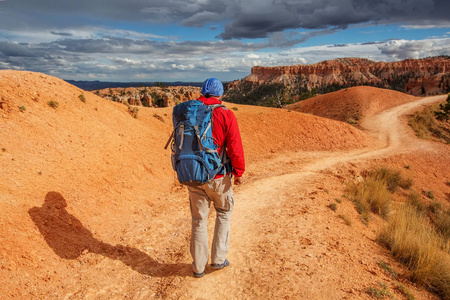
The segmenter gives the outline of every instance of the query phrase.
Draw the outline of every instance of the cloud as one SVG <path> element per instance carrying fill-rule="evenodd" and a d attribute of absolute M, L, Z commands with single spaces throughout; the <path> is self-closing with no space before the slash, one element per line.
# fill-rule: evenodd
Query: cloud
<path fill-rule="evenodd" d="M 219 19 L 219 15 L 217 13 L 211 12 L 202 11 L 202 12 L 197 13 L 183 20 L 182 23 L 184 26 L 195 27 L 201 27 L 205 25 L 206 23 L 215 21 L 215 20 Z"/>
<path fill-rule="evenodd" d="M 332 0 L 296 1 L 288 0 L 280 0 L 272 1 L 264 0 L 262 6 L 259 1 L 232 1 L 227 7 L 228 16 L 232 16 L 231 21 L 225 27 L 225 31 L 218 36 L 223 39 L 242 38 L 263 38 L 274 32 L 279 32 L 289 29 L 344 29 L 353 24 L 376 23 L 394 23 L 405 22 L 412 25 L 417 24 L 448 22 L 448 17 L 437 11 L 450 6 L 443 0 L 386 0 L 382 1 L 362 0 L 342 0 L 338 1 Z"/>
<path fill-rule="evenodd" d="M 449 26 L 450 1 L 446 0 L 307 0 L 300 1 L 290 0 L 236 0 L 232 1 L 214 0 L 155 0 L 151 1 L 139 0 L 99 0 L 95 1 L 87 0 L 70 1 L 50 0 L 45 1 L 23 0 L 21 1 L 5 1 L 0 4 L 0 8 L 3 12 L 0 21 L 0 27 L 4 30 L 21 31 L 33 28 L 51 29 L 56 33 L 68 33 L 65 27 L 78 27 L 80 18 L 87 22 L 101 24 L 109 24 L 113 22 L 144 22 L 148 24 L 178 24 L 190 27 L 216 26 L 224 30 L 217 36 L 223 40 L 253 38 L 266 38 L 274 34 L 289 30 L 332 30 L 343 29 L 356 24 L 403 24 L 409 28 Z M 17 20 L 27 20 L 27 22 L 17 22 Z"/>
<path fill-rule="evenodd" d="M 184 78 L 194 76 L 205 76 L 201 73 L 209 73 L 212 77 L 213 73 L 226 73 L 229 79 L 234 77 L 235 72 L 247 72 L 253 63 L 241 63 L 241 51 L 247 52 L 256 51 L 268 46 L 264 44 L 255 44 L 249 45 L 239 41 L 187 42 L 140 40 L 121 38 L 105 37 L 101 38 L 78 39 L 70 38 L 41 43 L 23 43 L 4 41 L 0 41 L 0 68 L 35 71 L 53 75 L 61 78 L 72 79 L 95 78 L 99 80 L 103 79 L 125 81 L 147 74 L 149 80 L 161 81 L 178 76 Z"/>
<path fill-rule="evenodd" d="M 220 76 L 227 80 L 247 76 L 254 65 L 270 66 L 313 63 L 323 60 L 349 56 L 389 61 L 412 57 L 448 54 L 449 39 L 435 38 L 422 41 L 397 40 L 380 43 L 344 44 L 333 39 L 334 44 L 311 47 L 294 47 L 316 37 L 338 33 L 349 27 L 359 27 L 377 24 L 401 24 L 407 29 L 441 28 L 450 26 L 450 0 L 270 0 L 119 0 L 86 0 L 70 1 L 52 0 L 42 1 L 22 0 L 18 1 L 0 1 L 0 68 L 23 69 L 42 72 L 69 79 L 104 78 L 108 80 L 129 80 L 146 77 L 158 81 L 185 78 L 202 78 L 207 75 Z M 183 28 L 173 36 L 170 30 L 181 28 L 178 26 L 193 28 L 202 35 L 200 41 L 185 40 L 194 33 Z"/>
<path fill-rule="evenodd" d="M 450 27 L 450 21 L 447 22 L 445 21 L 441 22 L 439 22 L 435 24 L 426 24 L 408 25 L 403 25 L 400 27 L 407 29 L 407 30 L 426 29 L 445 28 L 446 28 Z"/>
<path fill-rule="evenodd" d="M 381 53 L 390 57 L 401 60 L 409 58 L 422 58 L 428 56 L 450 55 L 450 38 L 445 39 L 431 39 L 415 41 L 401 40 L 394 40 L 378 46 Z"/>
<path fill-rule="evenodd" d="M 268 44 L 273 47 L 291 47 L 305 42 L 310 39 L 314 37 L 326 35 L 334 33 L 339 29 L 323 29 L 325 30 L 320 30 L 304 32 L 293 31 L 283 32 L 277 32 L 273 33 L 268 36 Z"/>
<path fill-rule="evenodd" d="M 99 39 L 66 39 L 45 43 L 21 43 L 4 41 L 0 42 L 0 68 L 35 71 L 53 75 L 65 79 L 85 80 L 90 78 L 111 81 L 130 81 L 137 80 L 152 81 L 189 80 L 200 81 L 207 76 L 214 76 L 224 80 L 232 80 L 248 76 L 253 66 L 273 66 L 316 63 L 320 61 L 342 57 L 358 57 L 371 59 L 377 61 L 392 61 L 410 57 L 416 58 L 429 56 L 429 50 L 433 49 L 433 55 L 447 54 L 450 47 L 450 39 L 433 39 L 421 41 L 399 40 L 375 43 L 346 44 L 291 48 L 284 48 L 278 52 L 259 51 L 271 46 L 270 43 L 247 44 L 240 41 L 190 42 L 139 40 L 106 37 Z"/>
<path fill-rule="evenodd" d="M 39 57 L 40 53 L 36 52 L 34 48 L 33 50 L 28 44 L 24 44 L 13 42 L 13 43 L 2 41 L 0 41 L 0 54 L 4 57 Z"/>
<path fill-rule="evenodd" d="M 72 33 L 66 32 L 61 32 L 51 31 L 50 33 L 54 35 L 68 37 L 72 36 Z"/>

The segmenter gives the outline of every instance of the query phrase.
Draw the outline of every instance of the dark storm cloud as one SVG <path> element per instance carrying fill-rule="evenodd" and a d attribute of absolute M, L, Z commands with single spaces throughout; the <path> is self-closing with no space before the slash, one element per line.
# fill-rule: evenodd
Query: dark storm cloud
<path fill-rule="evenodd" d="M 450 1 L 446 0 L 284 0 L 236 0 L 232 1 L 218 0 L 154 0 L 150 1 L 142 0 L 84 0 L 72 1 L 50 0 L 45 1 L 27 0 L 20 1 L 0 1 L 0 27 L 12 29 L 11 18 L 17 19 L 27 19 L 27 25 L 23 22 L 14 22 L 16 27 L 39 26 L 51 26 L 52 22 L 62 22 L 58 25 L 76 26 L 76 17 L 98 22 L 125 21 L 156 23 L 176 23 L 192 27 L 200 27 L 210 24 L 225 24 L 224 30 L 219 36 L 223 40 L 246 38 L 264 38 L 273 33 L 281 32 L 287 29 L 344 29 L 353 24 L 380 23 L 405 23 L 411 25 L 431 25 L 450 24 Z"/>
<path fill-rule="evenodd" d="M 65 32 L 59 32 L 51 31 L 50 33 L 57 36 L 61 36 L 68 37 L 73 36 L 73 34 Z"/>
<path fill-rule="evenodd" d="M 2 41 L 0 41 L 0 54 L 4 56 L 5 57 L 37 57 L 41 55 L 43 54 L 41 53 L 34 48 L 30 47 L 30 45 L 26 43 L 14 43 Z"/>
<path fill-rule="evenodd" d="M 224 39 L 241 38 L 259 38 L 266 37 L 269 33 L 289 29 L 303 28 L 308 29 L 322 29 L 327 28 L 344 29 L 353 24 L 374 23 L 392 23 L 405 22 L 409 24 L 427 24 L 445 22 L 449 23 L 449 16 L 441 13 L 437 14 L 436 10 L 443 9 L 449 5 L 442 0 L 383 0 L 379 1 L 365 0 L 328 0 L 300 1 L 278 0 L 266 5 L 257 5 L 256 0 L 252 9 L 246 7 L 246 2 L 238 2 L 228 8 L 235 17 L 225 27 L 225 31 L 219 36 Z"/>

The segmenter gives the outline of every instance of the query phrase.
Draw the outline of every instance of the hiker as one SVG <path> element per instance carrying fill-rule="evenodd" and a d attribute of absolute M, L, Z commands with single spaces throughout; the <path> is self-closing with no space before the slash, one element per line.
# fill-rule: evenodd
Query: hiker
<path fill-rule="evenodd" d="M 211 252 L 211 267 L 219 270 L 230 265 L 226 257 L 229 243 L 230 220 L 234 203 L 232 179 L 234 175 L 234 185 L 241 184 L 245 166 L 243 148 L 236 118 L 231 110 L 222 105 L 220 99 L 224 91 L 222 83 L 217 78 L 209 78 L 204 81 L 201 90 L 202 96 L 197 100 L 191 100 L 178 105 L 174 109 L 174 143 L 172 147 L 173 154 L 172 158 L 173 166 L 177 172 L 179 181 L 188 187 L 192 219 L 192 232 L 190 244 L 190 250 L 193 260 L 193 267 L 194 277 L 200 278 L 204 276 L 209 257 L 207 222 L 211 202 L 216 210 L 215 228 Z M 204 152 L 206 156 L 214 154 L 218 163 L 213 163 L 212 169 L 219 169 L 212 173 L 207 172 L 205 180 L 191 179 L 199 173 L 205 173 L 204 166 L 198 167 L 200 161 L 213 161 L 210 157 L 192 160 L 192 155 L 198 155 Z M 199 119 L 202 114 L 209 116 L 208 122 L 190 126 L 192 122 Z M 209 125 L 204 129 L 198 129 L 204 124 L 212 124 L 212 132 Z M 191 111 L 195 111 L 195 117 L 188 116 Z M 184 155 L 180 151 L 187 151 Z M 208 138 L 208 134 L 213 136 Z"/>

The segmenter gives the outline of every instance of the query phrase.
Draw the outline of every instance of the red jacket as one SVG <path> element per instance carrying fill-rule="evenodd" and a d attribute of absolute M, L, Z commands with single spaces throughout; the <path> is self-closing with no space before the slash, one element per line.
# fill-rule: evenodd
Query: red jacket
<path fill-rule="evenodd" d="M 232 173 L 239 178 L 245 172 L 245 164 L 243 148 L 239 130 L 236 118 L 234 114 L 230 109 L 218 108 L 213 111 L 213 126 L 212 133 L 218 144 L 218 153 L 221 153 L 221 150 L 224 145 L 226 146 L 226 152 L 231 161 L 233 169 Z M 218 104 L 222 103 L 218 98 L 206 98 L 202 96 L 198 99 L 207 105 Z M 217 175 L 216 178 L 224 176 L 222 175 Z"/>

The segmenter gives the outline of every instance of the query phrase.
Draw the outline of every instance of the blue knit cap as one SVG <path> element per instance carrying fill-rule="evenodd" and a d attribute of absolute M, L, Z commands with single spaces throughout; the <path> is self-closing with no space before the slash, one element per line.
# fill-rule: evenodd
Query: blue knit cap
<path fill-rule="evenodd" d="M 223 85 L 220 80 L 219 80 L 215 78 L 207 78 L 203 83 L 201 91 L 201 94 L 205 96 L 205 97 L 210 96 L 216 96 L 220 97 L 223 93 L 224 92 Z"/>

